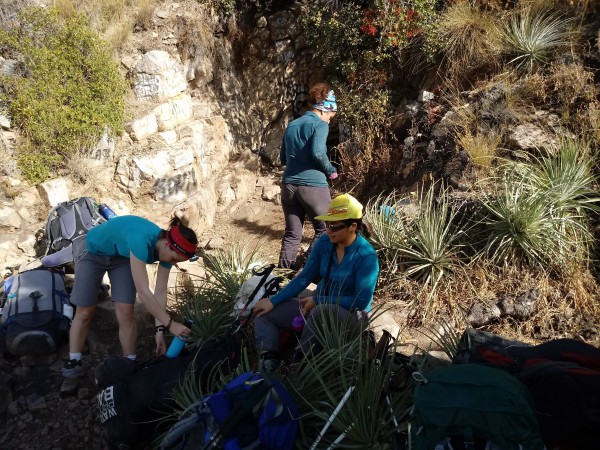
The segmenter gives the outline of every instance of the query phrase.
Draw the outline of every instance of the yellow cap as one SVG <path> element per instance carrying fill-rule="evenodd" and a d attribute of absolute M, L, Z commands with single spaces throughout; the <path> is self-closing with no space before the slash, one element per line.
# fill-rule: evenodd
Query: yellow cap
<path fill-rule="evenodd" d="M 329 206 L 327 214 L 316 216 L 315 219 L 325 221 L 341 221 L 349 219 L 361 219 L 363 207 L 359 201 L 349 194 L 342 194 L 332 200 Z"/>

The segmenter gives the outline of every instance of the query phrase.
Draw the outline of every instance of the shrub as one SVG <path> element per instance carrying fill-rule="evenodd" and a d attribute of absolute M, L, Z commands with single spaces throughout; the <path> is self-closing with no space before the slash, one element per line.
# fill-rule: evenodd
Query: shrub
<path fill-rule="evenodd" d="M 504 29 L 504 41 L 506 45 L 506 50 L 512 59 L 508 63 L 515 64 L 518 70 L 531 73 L 537 69 L 550 63 L 553 57 L 557 52 L 566 48 L 571 44 L 574 34 L 572 30 L 572 20 L 556 14 L 557 13 L 544 12 L 534 9 L 526 9 L 514 13 L 510 18 Z"/>
<path fill-rule="evenodd" d="M 435 42 L 435 46 L 440 50 L 442 57 L 442 67 L 447 67 L 450 76 L 454 79 L 461 79 L 480 68 L 495 65 L 501 52 L 501 33 L 497 25 L 498 19 L 489 12 L 483 11 L 477 6 L 472 5 L 465 1 L 459 1 L 450 5 L 441 15 L 434 28 L 430 39 Z"/>
<path fill-rule="evenodd" d="M 0 51 L 4 55 L 18 60 L 22 76 L 4 75 L 0 76 L 1 98 L 6 104 L 9 114 L 31 144 L 19 157 L 23 173 L 31 181 L 41 181 L 60 165 L 61 158 L 89 145 L 99 138 L 108 128 L 113 135 L 123 131 L 125 86 L 115 63 L 111 59 L 102 42 L 85 24 L 80 15 L 63 21 L 55 10 L 29 9 L 22 13 L 16 26 L 0 32 Z M 40 160 L 38 165 L 35 161 L 38 154 Z"/>
<path fill-rule="evenodd" d="M 441 279 L 453 273 L 461 264 L 461 244 L 458 239 L 466 232 L 465 224 L 458 220 L 458 208 L 449 201 L 450 191 L 442 186 L 436 196 L 436 186 L 432 185 L 429 189 L 422 193 L 416 211 L 409 212 L 411 207 L 407 206 L 406 199 L 398 199 L 394 196 L 380 197 L 368 203 L 366 209 L 366 216 L 373 228 L 372 241 L 384 263 L 384 276 L 387 278 L 399 269 L 408 276 L 417 280 L 423 284 L 431 286 L 433 295 Z"/>
<path fill-rule="evenodd" d="M 540 157 L 531 163 L 514 164 L 504 175 L 497 194 L 492 194 L 483 198 L 483 205 L 488 214 L 486 221 L 486 251 L 493 261 L 503 264 L 527 264 L 535 267 L 567 273 L 587 264 L 589 260 L 589 247 L 592 237 L 587 218 L 588 211 L 597 209 L 596 205 L 600 199 L 595 188 L 597 180 L 593 173 L 594 161 L 586 147 L 575 141 L 563 141 L 559 153 L 555 156 Z"/>

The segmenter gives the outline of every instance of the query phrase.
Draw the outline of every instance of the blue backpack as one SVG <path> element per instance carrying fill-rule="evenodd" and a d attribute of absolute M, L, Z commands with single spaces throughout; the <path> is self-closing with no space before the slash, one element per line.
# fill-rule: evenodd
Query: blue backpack
<path fill-rule="evenodd" d="M 221 391 L 207 396 L 193 404 L 193 414 L 175 423 L 161 442 L 160 449 L 216 449 L 237 450 L 252 449 L 293 450 L 298 428 L 298 409 L 290 395 L 278 380 L 265 377 L 259 373 L 246 372 L 233 379 Z"/>

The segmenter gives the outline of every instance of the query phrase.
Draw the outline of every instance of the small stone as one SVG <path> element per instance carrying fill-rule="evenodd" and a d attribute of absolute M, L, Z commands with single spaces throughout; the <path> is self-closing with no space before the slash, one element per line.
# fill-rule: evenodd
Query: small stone
<path fill-rule="evenodd" d="M 78 385 L 77 379 L 69 378 L 64 378 L 64 379 L 61 385 L 60 392 L 61 396 L 65 396 L 74 395 L 77 393 L 77 389 Z"/>
<path fill-rule="evenodd" d="M 89 389 L 87 388 L 82 388 L 78 390 L 77 395 L 78 399 L 81 400 L 88 398 L 89 394 Z"/>
<path fill-rule="evenodd" d="M 32 393 L 26 397 L 27 405 L 28 409 L 31 411 L 44 409 L 48 408 L 44 397 L 36 393 Z"/>

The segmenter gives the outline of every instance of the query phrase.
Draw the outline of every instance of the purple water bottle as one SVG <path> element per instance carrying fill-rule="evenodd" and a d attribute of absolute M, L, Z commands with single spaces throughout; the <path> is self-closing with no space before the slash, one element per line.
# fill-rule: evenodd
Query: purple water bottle
<path fill-rule="evenodd" d="M 108 220 L 118 216 L 117 215 L 110 207 L 103 203 L 98 206 L 98 210 L 101 215 L 107 220 Z"/>
<path fill-rule="evenodd" d="M 301 315 L 297 316 L 295 316 L 292 320 L 292 328 L 294 332 L 299 334 L 303 331 L 304 325 L 305 324 L 304 317 Z"/>

